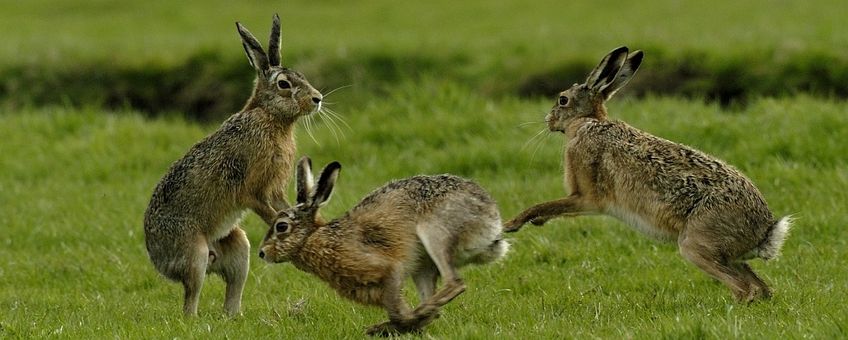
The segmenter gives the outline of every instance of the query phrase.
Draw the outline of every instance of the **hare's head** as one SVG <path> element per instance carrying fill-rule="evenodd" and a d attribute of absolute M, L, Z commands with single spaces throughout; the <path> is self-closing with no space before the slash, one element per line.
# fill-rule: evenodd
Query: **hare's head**
<path fill-rule="evenodd" d="M 281 66 L 281 54 L 280 47 L 281 43 L 280 22 L 279 16 L 274 14 L 268 51 L 267 55 L 258 41 L 244 26 L 237 22 L 237 28 L 242 40 L 244 49 L 250 63 L 255 69 L 257 73 L 256 83 L 253 94 L 246 107 L 248 109 L 259 107 L 269 111 L 283 120 L 292 121 L 299 117 L 320 110 L 323 97 L 321 93 L 314 88 L 301 73 Z"/>
<path fill-rule="evenodd" d="M 575 84 L 570 88 L 560 93 L 556 103 L 549 114 L 545 118 L 550 130 L 564 132 L 571 121 L 577 118 L 590 117 L 601 119 L 606 118 L 606 110 L 604 104 L 609 99 L 632 78 L 642 61 L 643 51 L 636 51 L 629 53 L 627 47 L 619 47 L 604 57 L 600 63 L 589 75 L 585 83 L 581 84 Z"/>
<path fill-rule="evenodd" d="M 342 166 L 337 162 L 332 162 L 324 168 L 315 187 L 311 170 L 311 160 L 305 156 L 298 162 L 296 174 L 297 182 L 297 204 L 285 210 L 280 211 L 274 224 L 270 229 L 263 240 L 259 256 L 269 262 L 276 263 L 289 261 L 302 247 L 308 236 L 320 227 L 325 224 L 318 215 L 319 208 L 327 202 L 332 194 L 335 182 Z"/>

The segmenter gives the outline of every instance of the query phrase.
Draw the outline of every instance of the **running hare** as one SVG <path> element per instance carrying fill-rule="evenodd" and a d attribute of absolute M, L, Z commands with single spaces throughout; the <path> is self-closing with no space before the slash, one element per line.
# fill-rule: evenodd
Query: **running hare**
<path fill-rule="evenodd" d="M 319 207 L 329 199 L 341 167 L 337 162 L 329 163 L 321 173 L 317 186 L 313 188 L 310 159 L 304 157 L 299 161 L 297 171 L 297 205 L 280 213 L 275 225 L 268 230 L 258 255 L 270 263 L 291 262 L 299 269 L 313 274 L 325 281 L 341 295 L 362 304 L 382 306 L 388 313 L 389 321 L 369 327 L 368 335 L 386 335 L 419 330 L 437 317 L 439 308 L 463 292 L 466 287 L 457 272 L 457 268 L 466 264 L 484 264 L 500 258 L 507 252 L 509 245 L 502 237 L 502 227 L 497 206 L 490 196 L 475 183 L 452 175 L 418 176 L 390 183 L 374 191 L 343 216 L 327 222 L 318 215 Z M 417 288 L 421 304 L 412 311 L 401 294 L 404 280 L 411 275 Z M 434 293 L 438 276 L 444 279 L 444 286 Z"/>
<path fill-rule="evenodd" d="M 565 133 L 567 149 L 564 155 L 566 179 L 572 193 L 566 198 L 534 205 L 506 223 L 506 231 L 518 231 L 527 221 L 540 226 L 553 217 L 601 213 L 613 216 L 647 233 L 663 238 L 676 239 L 681 255 L 708 274 L 724 283 L 739 301 L 751 301 L 759 297 L 770 297 L 770 292 L 767 286 L 744 261 L 756 257 L 767 260 L 778 256 L 791 224 L 790 218 L 775 219 L 758 189 L 742 174 L 732 166 L 694 149 L 646 133 L 619 121 L 609 121 L 604 103 L 632 78 L 642 61 L 643 53 L 639 51 L 629 53 L 625 46 L 610 52 L 589 75 L 585 84 L 576 84 L 561 93 L 556 104 L 545 119 L 550 130 Z"/>
<path fill-rule="evenodd" d="M 196 315 L 201 288 L 207 272 L 220 274 L 227 284 L 224 308 L 230 316 L 239 313 L 242 290 L 248 273 L 249 241 L 238 223 L 247 208 L 253 210 L 269 225 L 273 225 L 278 211 L 288 207 L 285 197 L 285 188 L 290 177 L 295 155 L 294 124 L 297 119 L 320 109 L 322 95 L 310 85 L 303 75 L 280 65 L 280 30 L 279 17 L 274 15 L 267 56 L 257 40 L 241 24 L 236 23 L 248 60 L 257 72 L 253 93 L 243 109 L 226 120 L 218 130 L 193 146 L 184 157 L 174 163 L 155 188 L 144 218 L 146 245 L 150 258 L 157 269 L 168 278 L 182 283 L 185 289 L 184 314 Z"/>

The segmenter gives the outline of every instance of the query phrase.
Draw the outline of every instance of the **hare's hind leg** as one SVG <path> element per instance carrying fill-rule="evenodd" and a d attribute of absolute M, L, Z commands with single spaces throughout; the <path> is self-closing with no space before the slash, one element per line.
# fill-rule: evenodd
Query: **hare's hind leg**
<path fill-rule="evenodd" d="M 192 316 L 196 315 L 201 291 L 210 259 L 210 253 L 205 238 L 199 235 L 193 242 L 189 243 L 190 247 L 185 254 L 184 271 L 181 280 L 184 287 L 184 306 L 183 311 L 185 315 Z"/>
<path fill-rule="evenodd" d="M 751 295 L 750 285 L 745 273 L 734 263 L 729 262 L 727 258 L 714 249 L 706 242 L 702 239 L 698 239 L 698 235 L 686 235 L 691 233 L 683 232 L 680 236 L 678 242 L 680 252 L 682 256 L 694 264 L 709 275 L 726 285 L 732 292 L 737 301 L 750 302 L 753 298 Z"/>
<path fill-rule="evenodd" d="M 455 258 L 454 249 L 457 236 L 446 232 L 443 227 L 435 225 L 425 224 L 419 224 L 416 229 L 419 237 L 426 251 L 437 268 L 439 273 L 442 278 L 444 283 L 443 287 L 427 300 L 418 307 L 415 311 L 424 312 L 423 308 L 428 309 L 437 308 L 449 302 L 464 291 L 466 287 L 463 281 L 459 276 L 455 266 Z"/>
<path fill-rule="evenodd" d="M 389 276 L 385 279 L 381 296 L 381 302 L 389 317 L 389 321 L 370 326 L 365 333 L 371 336 L 386 336 L 410 332 L 415 330 L 414 326 L 415 322 L 410 312 L 408 304 L 403 298 L 402 289 L 404 283 L 405 275 L 404 271 L 400 268 L 394 268 Z"/>
<path fill-rule="evenodd" d="M 419 303 L 422 303 L 430 298 L 434 293 L 439 274 L 438 269 L 428 256 L 424 256 L 427 258 L 421 260 L 422 262 L 416 272 L 412 273 L 412 278 L 418 292 Z"/>
<path fill-rule="evenodd" d="M 239 314 L 240 305 L 243 289 L 247 278 L 249 267 L 249 263 L 250 245 L 245 233 L 242 229 L 236 226 L 227 236 L 212 243 L 211 247 L 215 260 L 210 265 L 209 271 L 220 275 L 226 283 L 226 293 L 224 307 L 226 313 L 231 316 Z"/>
<path fill-rule="evenodd" d="M 734 264 L 738 271 L 742 273 L 746 278 L 746 280 L 749 284 L 749 300 L 753 300 L 759 298 L 771 298 L 771 291 L 768 286 L 751 268 L 747 263 L 739 261 Z"/>

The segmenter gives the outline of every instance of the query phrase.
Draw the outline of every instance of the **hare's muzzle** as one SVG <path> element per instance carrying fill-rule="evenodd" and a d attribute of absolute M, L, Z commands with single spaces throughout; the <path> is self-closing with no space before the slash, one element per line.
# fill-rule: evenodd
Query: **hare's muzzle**
<path fill-rule="evenodd" d="M 557 116 L 553 113 L 548 113 L 545 117 L 545 121 L 547 124 L 550 131 L 557 131 L 558 129 L 556 125 L 558 120 Z"/>

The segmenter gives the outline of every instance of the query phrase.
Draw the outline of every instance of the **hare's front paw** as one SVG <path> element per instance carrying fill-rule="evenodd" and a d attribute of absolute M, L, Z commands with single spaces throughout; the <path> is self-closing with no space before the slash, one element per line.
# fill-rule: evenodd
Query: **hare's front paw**
<path fill-rule="evenodd" d="M 549 218 L 541 217 L 530 220 L 530 223 L 536 226 L 540 226 L 544 225 L 548 220 L 549 222 Z"/>
<path fill-rule="evenodd" d="M 521 221 L 517 219 L 513 219 L 508 221 L 504 224 L 504 228 L 503 231 L 506 232 L 516 232 L 521 229 L 525 222 Z"/>

